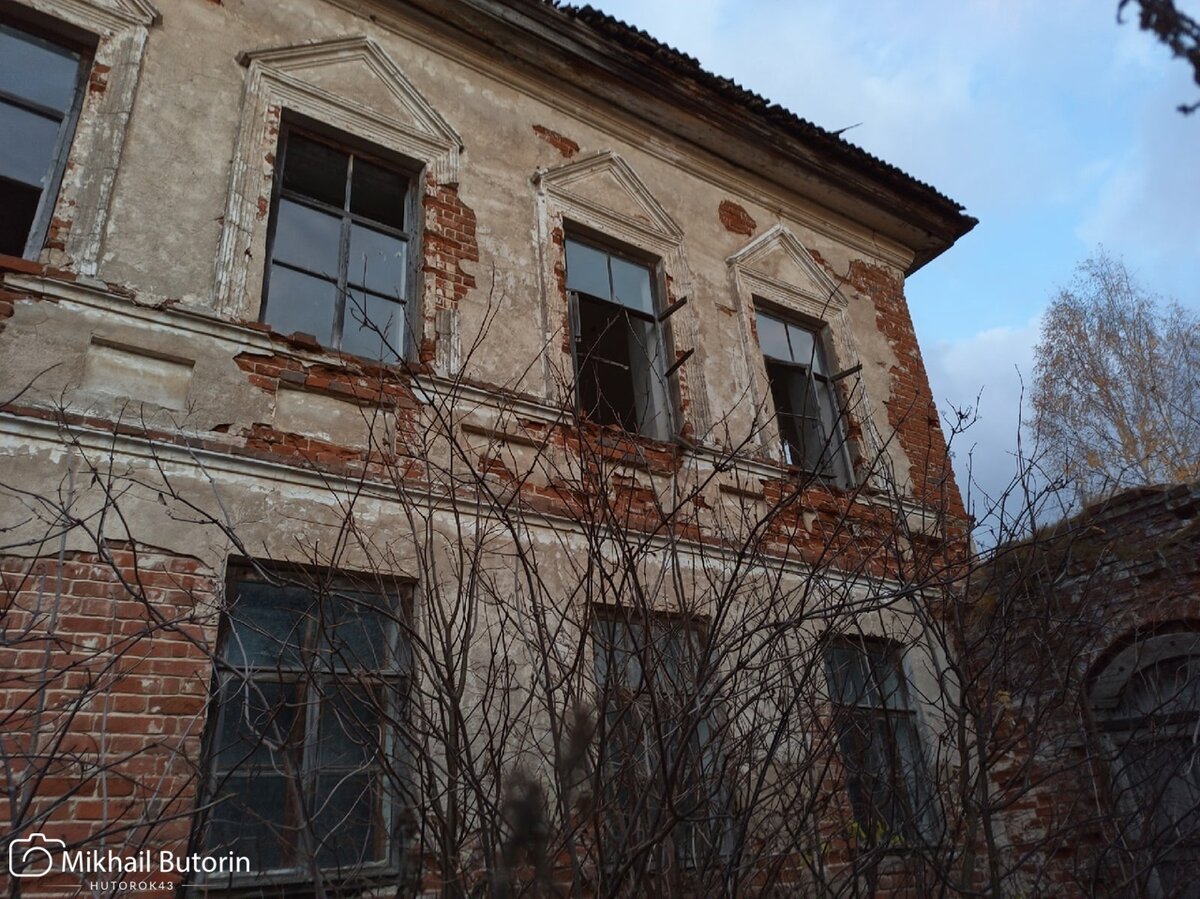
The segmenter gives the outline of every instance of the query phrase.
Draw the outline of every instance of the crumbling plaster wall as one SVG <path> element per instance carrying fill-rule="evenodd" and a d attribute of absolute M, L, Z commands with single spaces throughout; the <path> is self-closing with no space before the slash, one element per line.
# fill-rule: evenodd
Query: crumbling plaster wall
<path fill-rule="evenodd" d="M 817 256 L 835 281 L 847 280 L 853 265 L 883 267 L 900 286 L 903 248 L 891 247 L 885 257 L 870 255 L 862 248 L 873 236 L 798 196 L 781 196 L 749 172 L 735 170 L 702 149 L 668 143 L 656 127 L 551 84 L 542 83 L 416 29 L 403 36 L 324 2 L 224 3 L 190 0 L 172 5 L 152 33 L 118 181 L 100 274 L 104 280 L 128 286 L 144 300 L 175 300 L 200 310 L 208 307 L 246 70 L 237 60 L 238 52 L 362 34 L 376 41 L 430 103 L 461 134 L 465 149 L 457 195 L 476 217 L 479 261 L 465 264 L 478 283 L 458 312 L 459 343 L 469 346 L 482 325 L 489 291 L 502 308 L 468 371 L 473 378 L 549 399 L 556 394 L 537 366 L 529 366 L 542 347 L 531 324 L 538 319 L 545 290 L 538 257 L 539 226 L 532 175 L 582 153 L 611 150 L 622 156 L 685 233 L 683 249 L 699 354 L 688 366 L 703 366 L 711 421 L 728 421 L 736 435 L 749 427 L 753 403 L 750 382 L 760 362 L 730 290 L 729 256 L 772 225 L 783 225 Z M 874 399 L 875 426 L 884 435 L 891 430 L 882 405 L 892 394 L 897 336 L 882 333 L 871 298 L 849 286 L 844 286 L 859 359 L 835 359 L 843 368 L 862 362 L 865 392 Z M 256 320 L 262 259 L 247 259 L 250 272 L 240 317 Z M 902 477 L 908 469 L 902 445 L 892 440 L 887 449 Z"/>

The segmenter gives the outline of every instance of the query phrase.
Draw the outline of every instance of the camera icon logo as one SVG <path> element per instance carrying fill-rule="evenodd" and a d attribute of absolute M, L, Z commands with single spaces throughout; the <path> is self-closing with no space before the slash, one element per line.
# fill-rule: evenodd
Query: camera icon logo
<path fill-rule="evenodd" d="M 44 876 L 52 870 L 56 856 L 65 850 L 66 845 L 63 840 L 48 837 L 41 832 L 32 832 L 28 838 L 11 840 L 8 849 L 8 869 L 12 876 L 20 878 L 35 878 Z"/>

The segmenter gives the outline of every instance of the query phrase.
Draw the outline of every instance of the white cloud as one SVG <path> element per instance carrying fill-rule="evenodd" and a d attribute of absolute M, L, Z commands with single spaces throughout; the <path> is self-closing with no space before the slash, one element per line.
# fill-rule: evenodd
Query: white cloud
<path fill-rule="evenodd" d="M 956 419 L 956 410 L 967 412 L 973 423 L 961 433 L 951 436 L 955 470 L 961 490 L 981 502 L 1001 496 L 1017 474 L 1017 446 L 1023 413 L 1027 415 L 1028 394 L 1031 390 L 1035 347 L 1040 331 L 1041 315 L 1021 326 L 992 328 L 958 341 L 938 342 L 926 346 L 924 355 L 933 393 L 943 420 L 949 427 Z"/>

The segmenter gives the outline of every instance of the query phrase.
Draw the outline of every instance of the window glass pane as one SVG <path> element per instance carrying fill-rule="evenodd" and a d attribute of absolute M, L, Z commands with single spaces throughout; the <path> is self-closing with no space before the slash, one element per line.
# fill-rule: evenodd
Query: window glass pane
<path fill-rule="evenodd" d="M 337 293 L 336 283 L 293 271 L 279 265 L 273 265 L 271 271 L 268 301 L 264 320 L 275 330 L 284 334 L 299 332 L 310 334 L 324 345 L 332 345 Z"/>
<path fill-rule="evenodd" d="M 347 591 L 338 591 L 330 596 L 326 606 L 325 623 L 321 641 L 321 651 L 331 654 L 337 667 L 361 670 L 389 667 L 392 662 L 388 638 L 395 632 L 395 626 L 388 614 L 391 599 L 379 595 Z"/>
<path fill-rule="evenodd" d="M 650 315 L 655 314 L 652 290 L 652 272 L 648 267 L 630 262 L 612 255 L 610 260 L 614 300 L 621 304 Z"/>
<path fill-rule="evenodd" d="M 828 458 L 827 433 L 821 422 L 821 409 L 816 392 L 819 385 L 806 370 L 791 366 L 789 373 L 789 393 L 793 402 L 800 401 L 800 407 L 796 410 L 796 425 L 800 440 L 798 459 L 794 464 L 800 464 L 807 472 L 826 472 Z"/>
<path fill-rule="evenodd" d="M 816 348 L 813 331 L 788 323 L 787 328 L 793 361 L 819 372 L 821 367 L 814 364 L 814 355 Z"/>
<path fill-rule="evenodd" d="M 352 870 L 364 864 L 385 858 L 378 786 L 376 778 L 366 773 L 337 775 L 324 775 L 317 778 L 316 808 L 313 818 L 313 832 L 321 843 L 317 853 L 317 861 L 321 866 L 333 869 Z"/>
<path fill-rule="evenodd" d="M 658 430 L 651 425 L 660 411 L 658 397 L 666 394 L 659 373 L 662 369 L 658 365 L 658 347 L 654 322 L 632 316 L 625 316 L 628 335 L 630 368 L 630 378 L 633 389 L 636 417 L 636 430 L 643 434 L 656 435 Z"/>
<path fill-rule="evenodd" d="M 244 581 L 236 584 L 236 591 L 230 616 L 230 627 L 225 639 L 222 656 L 230 665 L 240 668 L 256 667 L 269 670 L 298 668 L 302 662 L 300 652 L 305 640 L 305 633 L 311 617 L 312 599 L 308 591 L 298 588 L 283 588 L 260 582 Z"/>
<path fill-rule="evenodd" d="M 377 222 L 402 230 L 405 225 L 405 213 L 408 179 L 397 172 L 386 169 L 357 156 L 353 162 L 350 211 Z"/>
<path fill-rule="evenodd" d="M 0 253 L 19 257 L 23 254 L 36 213 L 42 190 L 36 187 L 19 184 L 15 182 L 0 180 L 0 210 L 5 211 L 0 217 Z"/>
<path fill-rule="evenodd" d="M 228 675 L 220 693 L 220 722 L 213 749 L 217 770 L 226 772 L 234 769 L 286 773 L 299 762 L 298 751 L 302 735 L 297 727 L 303 725 L 303 703 L 296 684 Z"/>
<path fill-rule="evenodd" d="M 404 351 L 405 329 L 405 308 L 404 304 L 357 290 L 349 290 L 347 299 L 341 345 L 342 352 L 388 363 L 397 362 Z"/>
<path fill-rule="evenodd" d="M 0 101 L 0 134 L 6 135 L 0 146 L 0 175 L 33 186 L 42 187 L 49 172 L 55 143 L 61 123 Z"/>
<path fill-rule="evenodd" d="M 40 105 L 65 113 L 73 103 L 80 57 L 78 53 L 7 26 L 0 25 L 0 89 Z"/>
<path fill-rule="evenodd" d="M 813 388 L 817 396 L 818 409 L 815 417 L 819 418 L 824 434 L 831 435 L 830 446 L 826 453 L 827 458 L 836 458 L 840 452 L 841 442 L 841 430 L 838 424 L 838 416 L 834 385 L 826 381 L 814 380 Z"/>
<path fill-rule="evenodd" d="M 889 708 L 902 709 L 907 707 L 907 699 L 904 681 L 902 677 L 898 659 L 887 649 L 873 648 L 868 655 L 873 669 L 872 680 L 873 687 L 878 691 L 877 703 Z"/>
<path fill-rule="evenodd" d="M 614 689 L 637 690 L 642 684 L 642 666 L 641 657 L 644 641 L 642 626 L 636 623 L 607 618 L 601 618 L 596 621 L 593 631 L 594 649 L 596 655 L 597 678 L 600 683 Z"/>
<path fill-rule="evenodd" d="M 802 407 L 799 396 L 793 396 L 793 367 L 766 359 L 765 368 L 775 410 L 778 415 L 796 415 L 801 411 Z"/>
<path fill-rule="evenodd" d="M 610 299 L 611 295 L 607 254 L 590 246 L 567 239 L 566 247 L 567 286 L 569 290 L 606 300 Z"/>
<path fill-rule="evenodd" d="M 348 281 L 351 285 L 364 287 L 376 293 L 396 299 L 404 299 L 407 258 L 406 241 L 356 223 L 351 225 L 349 262 L 347 273 Z"/>
<path fill-rule="evenodd" d="M 1130 679 L 1121 696 L 1120 714 L 1128 717 L 1200 712 L 1200 657 L 1190 656 L 1178 656 L 1167 658 L 1139 669 Z"/>
<path fill-rule="evenodd" d="M 932 823 L 936 818 L 931 796 L 925 788 L 925 775 L 914 717 L 910 714 L 893 717 L 899 768 L 896 791 L 903 793 L 902 805 L 907 818 L 912 836 L 931 836 Z"/>
<path fill-rule="evenodd" d="M 293 132 L 286 139 L 283 184 L 284 188 L 340 208 L 344 207 L 349 158 L 348 154 L 302 136 Z"/>
<path fill-rule="evenodd" d="M 827 666 L 832 702 L 843 705 L 857 705 L 866 702 L 867 697 L 862 665 L 857 651 L 845 646 L 832 646 L 826 653 Z"/>
<path fill-rule="evenodd" d="M 872 763 L 878 766 L 873 769 L 875 809 L 889 833 L 902 833 L 906 831 L 905 823 L 910 818 L 898 747 L 900 739 L 898 729 L 900 719 L 881 716 L 875 718 L 872 739 Z"/>
<path fill-rule="evenodd" d="M 758 312 L 756 316 L 756 328 L 761 349 L 765 356 L 787 361 L 792 359 L 788 343 L 785 324 L 774 317 Z"/>
<path fill-rule="evenodd" d="M 338 279 L 342 222 L 340 218 L 281 197 L 278 207 L 272 255 L 273 261 L 282 261 L 334 280 Z"/>
<path fill-rule="evenodd" d="M 248 775 L 235 774 L 223 779 L 211 814 L 206 842 L 210 853 L 228 852 L 249 857 L 252 870 L 267 870 L 288 866 L 291 854 L 287 847 L 294 845 L 298 836 L 295 827 L 287 825 L 289 807 L 288 780 L 282 775 L 259 772 Z"/>
<path fill-rule="evenodd" d="M 380 725 L 380 713 L 384 696 L 384 688 L 351 687 L 330 682 L 321 701 L 317 740 L 317 766 L 323 770 L 332 768 L 349 769 L 363 769 L 384 750 Z"/>

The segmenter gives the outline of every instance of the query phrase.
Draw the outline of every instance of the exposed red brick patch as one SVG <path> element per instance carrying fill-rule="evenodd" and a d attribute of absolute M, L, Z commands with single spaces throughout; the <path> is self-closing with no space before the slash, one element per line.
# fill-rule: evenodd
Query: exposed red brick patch
<path fill-rule="evenodd" d="M 61 250 L 65 249 L 65 240 L 71 229 L 72 225 L 71 220 L 56 216 L 52 217 L 45 244 L 47 248 Z"/>
<path fill-rule="evenodd" d="M 562 134 L 538 124 L 533 124 L 532 129 L 541 139 L 555 148 L 565 158 L 571 158 L 579 152 L 581 148 L 578 143 Z"/>
<path fill-rule="evenodd" d="M 435 277 L 434 286 L 439 308 L 453 307 L 476 285 L 475 277 L 462 269 L 462 263 L 478 261 L 479 257 L 476 239 L 476 217 L 474 212 L 460 200 L 456 186 L 431 183 L 423 200 L 426 214 L 424 270 Z"/>
<path fill-rule="evenodd" d="M 875 308 L 877 326 L 894 350 L 898 362 L 891 370 L 891 395 L 885 403 L 889 419 L 909 460 L 915 498 L 936 505 L 941 501 L 952 517 L 965 519 L 965 512 L 948 458 L 946 444 L 903 289 L 903 280 L 884 267 L 855 260 L 851 264 L 847 282 L 854 290 L 870 299 Z"/>
<path fill-rule="evenodd" d="M 106 542 L 102 552 L 66 551 L 59 557 L 0 556 L 0 594 L 5 600 L 5 624 L 23 637 L 0 647 L 0 704 L 5 710 L 5 737 L 11 740 L 5 774 L 7 785 L 28 774 L 30 816 L 64 838 L 97 848 L 141 849 L 140 842 L 113 844 L 104 834 L 126 834 L 143 827 L 145 847 L 185 853 L 201 762 L 201 729 L 195 725 L 205 706 L 212 672 L 209 649 L 216 635 L 215 605 L 221 589 L 216 574 L 195 558 L 123 542 Z M 37 882 L 39 895 L 70 895 L 78 892 L 79 879 L 54 873 Z M 56 596 L 53 638 L 43 593 L 50 583 Z M 35 751 L 31 733 L 53 734 Z"/>
<path fill-rule="evenodd" d="M 92 68 L 89 78 L 89 92 L 98 94 L 102 93 L 107 89 L 108 79 L 108 74 L 111 70 L 110 66 L 99 63 L 95 63 Z"/>
<path fill-rule="evenodd" d="M 724 200 L 719 204 L 718 211 L 719 219 L 724 227 L 732 233 L 750 236 L 757 227 L 757 223 L 741 205 L 729 200 Z"/>

